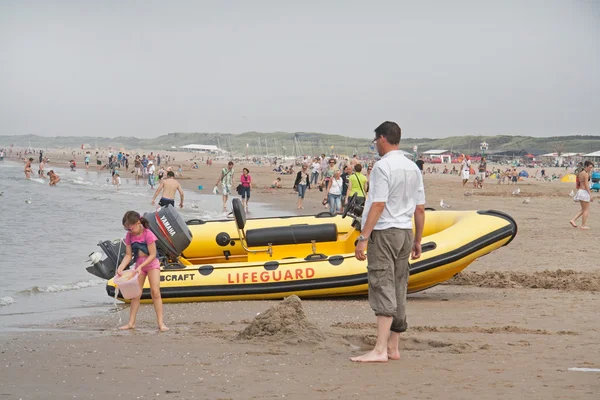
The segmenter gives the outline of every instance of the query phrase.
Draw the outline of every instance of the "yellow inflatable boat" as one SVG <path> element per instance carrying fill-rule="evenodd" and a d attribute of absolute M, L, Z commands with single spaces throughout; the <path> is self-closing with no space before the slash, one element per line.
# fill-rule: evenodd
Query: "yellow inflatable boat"
<path fill-rule="evenodd" d="M 145 215 L 158 239 L 157 245 L 161 268 L 161 294 L 164 302 L 184 302 L 263 299 L 278 299 L 294 294 L 303 298 L 367 294 L 367 263 L 354 258 L 354 249 L 359 230 L 360 218 L 350 212 L 351 219 L 324 213 L 314 216 L 277 217 L 246 220 L 239 199 L 234 199 L 234 220 L 205 221 L 199 220 L 184 221 L 174 208 L 170 206 Z M 509 243 L 517 234 L 517 225 L 511 217 L 499 211 L 440 211 L 428 210 L 426 214 L 421 258 L 411 262 L 408 292 L 412 293 L 427 289 L 451 278 L 478 258 Z M 115 286 L 112 278 L 119 260 L 124 256 L 125 246 L 119 241 L 106 241 L 99 244 L 108 257 L 102 261 L 96 252 L 95 263 L 87 269 L 92 274 L 108 279 L 107 294 L 114 297 Z M 142 301 L 151 301 L 147 282 L 143 290 Z"/>

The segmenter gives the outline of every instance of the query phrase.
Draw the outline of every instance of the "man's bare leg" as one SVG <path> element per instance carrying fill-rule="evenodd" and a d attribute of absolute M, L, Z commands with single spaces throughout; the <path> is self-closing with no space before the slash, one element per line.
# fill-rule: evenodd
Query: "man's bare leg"
<path fill-rule="evenodd" d="M 399 345 L 400 333 L 391 331 L 390 334 L 388 341 L 387 346 L 388 359 L 395 360 L 400 360 Z"/>
<path fill-rule="evenodd" d="M 392 317 L 382 316 L 377 316 L 377 328 L 378 326 L 377 341 L 375 347 L 373 350 L 361 356 L 351 358 L 351 361 L 356 362 L 388 362 L 388 357 L 387 348 L 390 335 L 390 330 L 393 319 Z"/>

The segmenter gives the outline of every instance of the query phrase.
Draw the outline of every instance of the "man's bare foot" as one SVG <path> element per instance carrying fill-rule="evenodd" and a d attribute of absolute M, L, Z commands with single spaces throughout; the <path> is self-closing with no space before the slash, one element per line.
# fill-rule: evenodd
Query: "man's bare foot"
<path fill-rule="evenodd" d="M 398 350 L 390 350 L 389 347 L 387 351 L 388 357 L 388 359 L 393 360 L 399 360 L 400 358 L 400 354 Z"/>
<path fill-rule="evenodd" d="M 130 324 L 129 324 L 119 327 L 119 330 L 124 330 L 135 329 L 135 325 L 133 324 L 134 325 Z"/>
<path fill-rule="evenodd" d="M 580 229 L 585 230 L 589 230 L 590 228 L 590 227 L 583 225 L 580 227 Z"/>
<path fill-rule="evenodd" d="M 361 362 L 365 363 L 372 362 L 386 362 L 388 361 L 388 357 L 387 353 L 385 354 L 380 354 L 375 352 L 375 350 L 373 350 L 361 356 L 351 358 L 351 361 L 356 362 Z"/>
<path fill-rule="evenodd" d="M 569 223 L 570 223 L 572 227 L 577 228 L 577 227 L 576 223 L 572 220 L 570 220 Z"/>
<path fill-rule="evenodd" d="M 169 329 L 166 325 L 162 324 L 164 325 L 159 326 L 159 330 L 162 332 L 168 331 L 170 328 Z"/>

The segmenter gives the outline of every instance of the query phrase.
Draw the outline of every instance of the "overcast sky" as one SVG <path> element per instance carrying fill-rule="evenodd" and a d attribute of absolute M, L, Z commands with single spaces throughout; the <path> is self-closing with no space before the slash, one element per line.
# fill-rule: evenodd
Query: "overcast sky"
<path fill-rule="evenodd" d="M 247 1 L 15 1 L 0 0 L 0 135 L 35 134 L 47 136 L 80 135 L 153 137 L 170 132 L 188 132 L 305 131 L 371 137 L 374 128 L 385 119 L 399 122 L 405 137 L 441 137 L 468 134 L 519 134 L 537 136 L 600 133 L 600 2 L 568 0 L 444 1 L 312 1 L 259 0 Z"/>

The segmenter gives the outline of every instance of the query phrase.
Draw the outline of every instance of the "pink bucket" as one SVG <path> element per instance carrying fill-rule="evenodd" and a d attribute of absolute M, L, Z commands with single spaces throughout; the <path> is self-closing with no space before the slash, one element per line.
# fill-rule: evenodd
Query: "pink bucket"
<path fill-rule="evenodd" d="M 139 284 L 138 279 L 139 273 L 136 271 L 129 270 L 123 272 L 121 276 L 115 276 L 114 281 L 124 299 L 133 299 L 139 297 L 142 293 L 142 289 Z"/>

